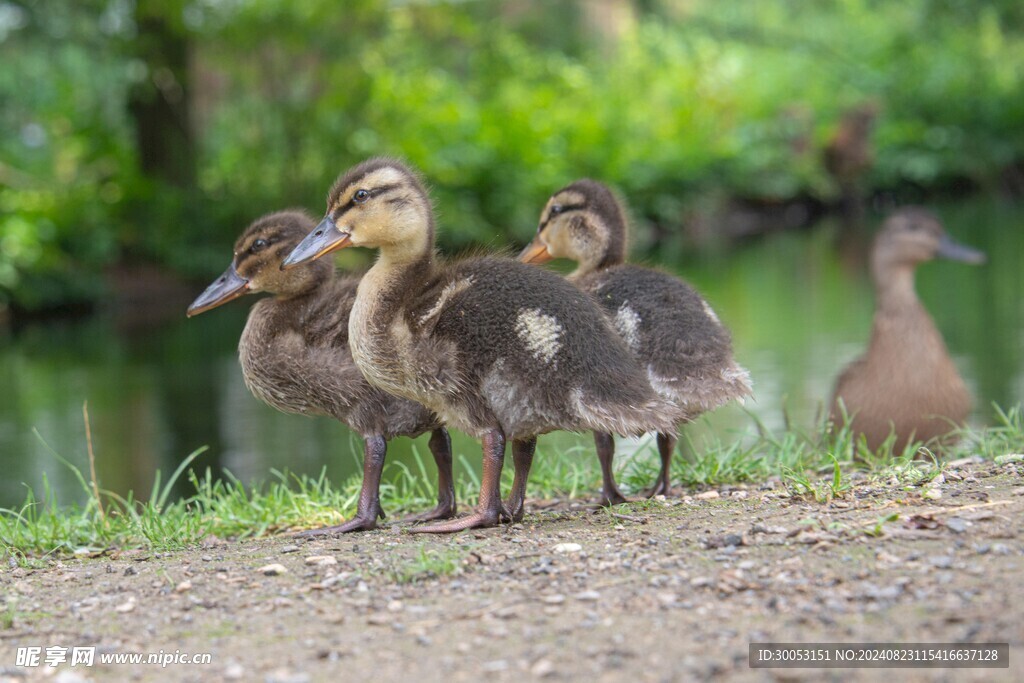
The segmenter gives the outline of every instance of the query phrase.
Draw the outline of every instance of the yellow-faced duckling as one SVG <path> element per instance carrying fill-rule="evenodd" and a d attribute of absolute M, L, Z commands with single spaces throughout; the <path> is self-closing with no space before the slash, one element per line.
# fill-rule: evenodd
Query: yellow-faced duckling
<path fill-rule="evenodd" d="M 866 354 L 849 365 L 838 378 L 832 401 L 831 418 L 838 425 L 843 418 L 840 400 L 851 420 L 854 432 L 865 436 L 869 447 L 875 451 L 893 433 L 896 437 L 894 452 L 902 451 L 912 439 L 928 442 L 948 433 L 965 420 L 971 407 L 971 396 L 949 355 L 942 337 L 915 293 L 914 274 L 918 265 L 938 257 L 974 264 L 984 263 L 985 254 L 954 242 L 946 233 L 935 214 L 920 208 L 905 208 L 888 218 L 876 239 L 871 256 L 871 268 L 877 299 L 870 342 Z"/>
<path fill-rule="evenodd" d="M 567 279 L 596 298 L 635 357 L 646 370 L 651 385 L 660 395 L 681 407 L 686 421 L 725 403 L 751 395 L 749 373 L 734 361 L 730 334 L 704 299 L 689 284 L 665 272 L 626 263 L 627 223 L 621 203 L 606 184 L 583 178 L 554 193 L 543 209 L 536 236 L 519 257 L 527 263 L 542 263 L 558 257 L 577 261 L 577 269 Z M 612 471 L 615 444 L 610 433 L 596 431 L 595 439 L 603 475 L 603 504 L 614 504 L 626 501 L 615 483 Z M 649 495 L 667 494 L 670 490 L 670 463 L 677 439 L 669 432 L 661 432 L 657 438 L 661 464 L 660 475 Z"/>
<path fill-rule="evenodd" d="M 200 295 L 187 310 L 191 317 L 248 293 L 267 292 L 274 296 L 258 301 L 251 310 L 238 347 L 245 383 L 256 398 L 283 412 L 334 417 L 360 434 L 364 441 L 364 477 L 356 516 L 342 525 L 313 530 L 308 535 L 373 529 L 384 515 L 379 502 L 379 487 L 388 440 L 397 436 L 414 437 L 431 430 L 429 445 L 438 467 L 439 499 L 436 509 L 415 519 L 451 518 L 456 512 L 452 475 L 450 438 L 435 415 L 417 403 L 393 396 L 369 385 L 353 361 L 348 342 L 349 320 L 360 276 L 340 276 L 327 259 L 287 271 L 280 269 L 283 260 L 315 226 L 315 220 L 301 211 L 285 211 L 267 215 L 253 222 L 237 240 L 231 266 Z"/>
<path fill-rule="evenodd" d="M 505 515 L 520 519 L 528 471 L 538 434 L 554 430 L 591 430 L 629 434 L 674 430 L 674 407 L 660 400 L 595 301 L 559 276 L 503 257 L 475 257 L 447 263 L 434 255 L 435 227 L 430 199 L 417 176 L 399 161 L 373 158 L 342 175 L 329 193 L 327 215 L 314 232 L 286 259 L 286 268 L 345 246 L 378 248 L 379 258 L 360 283 L 350 321 L 350 343 L 356 363 L 373 385 L 425 404 L 447 423 L 483 440 L 483 473 L 479 504 L 473 516 L 414 530 L 443 533 L 494 525 Z M 500 496 L 500 478 L 506 439 L 512 440 L 516 476 L 508 506 L 504 510 Z"/>

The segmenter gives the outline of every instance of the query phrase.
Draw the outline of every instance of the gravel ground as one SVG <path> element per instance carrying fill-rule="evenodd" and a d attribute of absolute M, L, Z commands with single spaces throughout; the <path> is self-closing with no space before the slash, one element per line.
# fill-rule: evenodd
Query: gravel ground
<path fill-rule="evenodd" d="M 87 680 L 273 681 L 278 683 L 329 680 L 504 681 L 508 680 L 667 681 L 730 679 L 757 681 L 866 680 L 1024 680 L 1024 609 L 1022 605 L 1024 466 L 965 463 L 948 468 L 940 483 L 927 489 L 859 482 L 840 500 L 825 504 L 792 497 L 777 484 L 676 492 L 677 497 L 610 511 L 594 510 L 580 502 L 532 501 L 525 523 L 447 537 L 421 537 L 396 526 L 358 535 L 301 541 L 286 536 L 237 542 L 209 538 L 201 549 L 169 553 L 129 551 L 48 564 L 45 568 L 4 567 L 0 572 L 0 588 L 7 604 L 0 626 L 0 681 L 48 679 L 66 683 Z M 1011 669 L 750 670 L 746 657 L 750 641 L 907 642 L 1010 642 Z M 18 646 L 97 646 L 97 653 L 154 652 L 211 653 L 211 664 L 17 667 Z"/>

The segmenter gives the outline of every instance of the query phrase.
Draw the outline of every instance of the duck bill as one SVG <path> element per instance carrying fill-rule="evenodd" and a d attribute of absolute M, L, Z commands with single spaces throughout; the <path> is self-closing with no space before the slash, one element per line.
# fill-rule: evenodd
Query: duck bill
<path fill-rule="evenodd" d="M 308 235 L 288 256 L 281 264 L 281 269 L 285 270 L 319 258 L 333 251 L 349 246 L 351 242 L 351 235 L 339 229 L 330 217 L 325 217 L 315 230 Z"/>
<path fill-rule="evenodd" d="M 975 265 L 986 263 L 986 253 L 956 242 L 948 236 L 943 236 L 936 253 L 937 256 L 947 259 Z"/>
<path fill-rule="evenodd" d="M 244 295 L 249 291 L 250 283 L 238 274 L 233 264 L 218 278 L 190 305 L 187 311 L 187 316 L 192 317 Z"/>
<path fill-rule="evenodd" d="M 548 262 L 553 258 L 546 245 L 535 240 L 524 249 L 518 257 L 521 262 L 525 263 L 540 264 Z"/>

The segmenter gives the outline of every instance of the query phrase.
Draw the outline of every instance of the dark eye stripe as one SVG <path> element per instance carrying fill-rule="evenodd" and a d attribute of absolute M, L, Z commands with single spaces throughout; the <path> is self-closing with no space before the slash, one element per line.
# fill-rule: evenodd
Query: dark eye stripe
<path fill-rule="evenodd" d="M 356 188 L 359 189 L 367 189 L 369 193 L 368 197 L 363 199 L 361 203 L 364 203 L 370 199 L 384 195 L 402 187 L 400 184 L 388 184 L 371 189 L 365 188 Z M 333 213 L 332 218 L 337 221 L 350 210 L 359 204 L 353 195 L 348 202 Z"/>
<path fill-rule="evenodd" d="M 538 233 L 542 232 L 545 227 L 551 222 L 555 216 L 563 215 L 571 211 L 583 209 L 587 206 L 582 203 L 578 203 L 574 204 L 562 204 L 562 210 L 557 214 L 549 214 L 548 218 L 541 222 L 538 228 Z"/>

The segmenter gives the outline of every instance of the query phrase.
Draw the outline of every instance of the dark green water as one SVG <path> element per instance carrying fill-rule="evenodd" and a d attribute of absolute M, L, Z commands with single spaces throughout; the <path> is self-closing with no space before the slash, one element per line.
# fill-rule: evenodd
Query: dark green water
<path fill-rule="evenodd" d="M 88 399 L 99 481 L 105 489 L 147 495 L 157 468 L 169 473 L 186 454 L 205 444 L 210 450 L 198 461 L 199 467 L 225 468 L 244 481 L 266 480 L 274 468 L 317 475 L 323 467 L 336 482 L 359 470 L 360 441 L 334 421 L 279 414 L 251 398 L 242 382 L 234 350 L 251 300 L 244 300 L 190 320 L 181 317 L 141 333 L 119 330 L 113 319 L 100 316 L 84 322 L 37 325 L 0 340 L 0 506 L 14 506 L 25 500 L 25 485 L 40 488 L 45 476 L 64 502 L 83 498 L 73 473 L 59 462 L 50 449 L 87 472 L 86 440 L 81 405 Z M 704 261 L 666 264 L 698 286 L 734 333 L 737 356 L 753 375 L 757 399 L 746 406 L 772 427 L 782 426 L 784 407 L 796 424 L 810 425 L 829 394 L 836 371 L 860 352 L 870 330 L 872 292 L 863 267 L 850 264 L 835 250 L 828 225 L 812 232 L 778 234 Z M 975 423 L 991 420 L 990 402 L 1012 405 L 1024 399 L 1024 208 L 997 202 L 973 201 L 939 208 L 950 232 L 959 240 L 986 250 L 991 260 L 982 268 L 935 261 L 920 268 L 917 287 L 976 397 Z M 751 422 L 739 409 L 726 407 L 698 428 L 741 434 Z M 414 447 L 427 454 L 425 438 L 414 443 L 398 439 L 390 447 L 389 462 L 409 460 Z M 478 467 L 479 445 L 456 434 L 455 449 Z M 540 457 L 554 453 L 578 437 L 550 436 L 541 440 Z"/>

